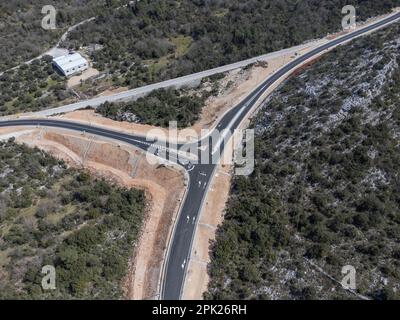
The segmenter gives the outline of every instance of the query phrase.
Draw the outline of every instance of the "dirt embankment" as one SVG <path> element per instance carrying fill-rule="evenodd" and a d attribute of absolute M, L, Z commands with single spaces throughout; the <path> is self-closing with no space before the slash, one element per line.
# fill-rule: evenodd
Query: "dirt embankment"
<path fill-rule="evenodd" d="M 159 277 L 165 253 L 167 241 L 169 237 L 174 220 L 184 193 L 185 185 L 183 173 L 176 168 L 159 164 L 149 164 L 143 152 L 128 145 L 117 145 L 113 142 L 104 142 L 90 135 L 82 135 L 62 130 L 43 130 L 35 129 L 17 136 L 17 142 L 25 143 L 31 146 L 36 146 L 51 153 L 57 157 L 64 159 L 73 167 L 84 167 L 97 176 L 102 177 L 129 188 L 133 187 L 144 190 L 148 202 L 147 213 L 140 239 L 133 251 L 128 273 L 122 285 L 127 299 L 147 299 L 156 298 L 158 293 Z"/>

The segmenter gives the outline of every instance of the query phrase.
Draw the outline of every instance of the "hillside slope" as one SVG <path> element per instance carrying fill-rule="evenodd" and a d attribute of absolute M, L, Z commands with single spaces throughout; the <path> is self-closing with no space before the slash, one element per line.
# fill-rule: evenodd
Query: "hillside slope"
<path fill-rule="evenodd" d="M 86 0 L 55 0 L 51 1 L 43 0 L 16 0 L 12 1 L 1 1 L 0 6 L 0 72 L 8 69 L 28 60 L 35 58 L 57 43 L 64 31 L 70 26 L 105 11 L 109 8 L 114 8 L 127 1 L 119 0 L 108 1 Z M 56 21 L 57 30 L 45 30 L 41 27 L 41 23 L 45 15 L 41 13 L 42 9 L 46 5 L 53 5 L 57 12 Z"/>
<path fill-rule="evenodd" d="M 219 230 L 216 242 L 212 249 L 211 278 L 207 298 L 305 299 L 358 298 L 327 277 L 331 276 L 339 281 L 343 278 L 342 267 L 350 265 L 355 267 L 357 292 L 374 299 L 400 298 L 400 198 L 399 194 L 400 148 L 400 69 L 399 65 L 400 25 L 396 24 L 388 28 L 339 48 L 317 61 L 312 67 L 287 81 L 264 104 L 252 125 L 256 131 L 256 169 L 250 177 L 235 177 L 227 207 L 225 221 Z"/>

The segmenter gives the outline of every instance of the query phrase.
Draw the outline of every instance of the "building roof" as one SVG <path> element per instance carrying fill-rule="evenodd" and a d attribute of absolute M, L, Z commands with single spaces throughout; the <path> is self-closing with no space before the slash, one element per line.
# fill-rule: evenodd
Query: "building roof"
<path fill-rule="evenodd" d="M 70 54 L 63 56 L 58 57 L 53 59 L 53 62 L 57 64 L 58 66 L 64 70 L 70 70 L 70 69 L 87 63 L 86 59 L 85 59 L 78 53 L 72 53 L 74 54 Z"/>

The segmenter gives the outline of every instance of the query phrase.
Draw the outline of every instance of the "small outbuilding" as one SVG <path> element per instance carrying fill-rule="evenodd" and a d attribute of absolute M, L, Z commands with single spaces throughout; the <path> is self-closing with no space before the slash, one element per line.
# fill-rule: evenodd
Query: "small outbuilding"
<path fill-rule="evenodd" d="M 72 53 L 70 54 L 58 57 L 53 59 L 53 64 L 63 75 L 67 76 L 67 77 L 76 73 L 81 72 L 87 69 L 88 69 L 89 65 L 88 66 L 88 61 L 84 58 L 78 53 Z"/>

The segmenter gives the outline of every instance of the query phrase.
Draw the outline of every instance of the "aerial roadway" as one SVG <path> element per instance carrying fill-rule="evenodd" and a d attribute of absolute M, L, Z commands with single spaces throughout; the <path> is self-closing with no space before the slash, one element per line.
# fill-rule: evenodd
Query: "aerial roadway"
<path fill-rule="evenodd" d="M 214 175 L 216 164 L 191 164 L 186 162 L 181 164 L 187 172 L 189 177 L 189 184 L 185 199 L 181 207 L 168 249 L 162 280 L 161 299 L 174 300 L 181 298 L 195 231 L 204 200 Z M 399 20 L 400 13 L 395 13 L 372 24 L 330 41 L 297 58 L 277 71 L 249 94 L 246 98 L 224 115 L 216 127 L 220 132 L 226 129 L 232 131 L 238 128 L 242 122 L 249 114 L 252 109 L 263 94 L 279 80 L 289 74 L 305 62 L 338 45 L 343 44 L 355 38 L 388 25 Z M 17 119 L 0 121 L 0 127 L 25 126 L 36 126 L 54 127 L 84 132 L 130 144 L 147 151 L 152 147 L 157 146 L 157 141 L 148 141 L 143 137 L 126 134 L 94 126 L 59 120 L 41 119 Z M 210 152 L 216 148 L 222 153 L 225 146 L 223 142 L 218 140 L 217 144 L 202 152 Z M 177 152 L 171 148 L 170 152 Z"/>

